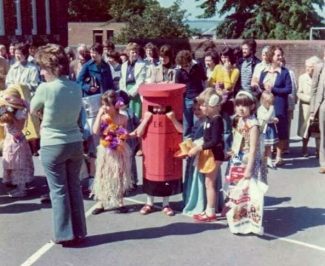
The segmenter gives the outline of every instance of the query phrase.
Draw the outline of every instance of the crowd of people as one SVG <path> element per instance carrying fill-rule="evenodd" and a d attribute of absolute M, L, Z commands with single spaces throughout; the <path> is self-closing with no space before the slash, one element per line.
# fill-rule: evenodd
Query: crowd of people
<path fill-rule="evenodd" d="M 122 213 L 129 211 L 122 200 L 126 192 L 137 191 L 138 177 L 135 156 L 143 156 L 141 139 L 153 114 L 165 114 L 182 136 L 185 144 L 191 146 L 186 154 L 186 168 L 183 189 L 184 212 L 200 222 L 210 222 L 217 219 L 216 213 L 225 216 L 232 205 L 231 188 L 223 201 L 220 192 L 224 186 L 220 165 L 227 161 L 227 177 L 231 179 L 234 169 L 242 168 L 241 179 L 267 183 L 267 168 L 274 170 L 284 165 L 283 154 L 289 151 L 289 141 L 291 122 L 295 105 L 299 103 L 299 117 L 298 134 L 302 139 L 302 155 L 308 157 L 308 142 L 310 137 L 316 137 L 316 154 L 320 162 L 320 173 L 325 173 L 325 157 L 324 132 L 325 48 L 323 60 L 316 56 L 306 59 L 306 71 L 296 80 L 295 73 L 286 67 L 284 53 L 280 46 L 267 46 L 262 49 L 261 60 L 256 57 L 256 40 L 248 39 L 242 42 L 241 47 L 224 47 L 220 52 L 212 45 L 206 48 L 204 58 L 196 58 L 191 50 L 181 50 L 176 53 L 171 45 L 165 44 L 158 48 L 151 42 L 142 47 L 131 41 L 122 53 L 116 51 L 113 42 L 96 43 L 90 47 L 82 44 L 75 49 L 52 44 L 37 47 L 31 44 L 18 43 L 9 45 L 9 53 L 4 45 L 0 45 L 0 84 L 2 89 L 0 99 L 0 137 L 3 141 L 3 184 L 12 189 L 8 192 L 10 197 L 27 197 L 26 188 L 33 179 L 34 168 L 32 158 L 40 153 L 50 194 L 42 195 L 42 203 L 50 202 L 53 208 L 54 242 L 63 245 L 78 244 L 86 235 L 86 225 L 81 192 L 87 193 L 97 201 L 93 214 L 97 215 L 112 207 Z M 177 121 L 173 112 L 168 112 L 159 105 L 151 112 L 142 112 L 142 99 L 139 93 L 140 85 L 153 83 L 186 84 L 183 99 L 183 121 Z M 143 185 L 148 200 L 139 212 L 145 216 L 154 210 L 154 197 L 163 195 L 162 209 L 164 214 L 172 217 L 175 213 L 169 203 L 169 196 L 180 193 L 181 189 L 159 194 L 160 186 L 151 191 Z M 211 169 L 202 169 L 194 160 L 205 151 L 210 151 Z"/>

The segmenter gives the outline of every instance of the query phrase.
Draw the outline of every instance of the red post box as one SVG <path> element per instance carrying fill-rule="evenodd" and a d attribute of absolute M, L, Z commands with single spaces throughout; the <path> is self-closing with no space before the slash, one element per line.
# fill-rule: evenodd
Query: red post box
<path fill-rule="evenodd" d="M 179 148 L 178 144 L 182 141 L 182 134 L 178 132 L 171 121 L 166 115 L 169 111 L 173 111 L 178 121 L 182 121 L 183 111 L 183 94 L 185 90 L 185 85 L 181 84 L 145 84 L 140 87 L 139 92 L 143 99 L 142 110 L 143 114 L 148 111 L 153 114 L 143 137 L 142 143 L 143 157 L 143 188 L 145 193 L 154 196 L 167 196 L 180 193 L 182 190 L 182 160 L 174 158 L 174 154 Z"/>

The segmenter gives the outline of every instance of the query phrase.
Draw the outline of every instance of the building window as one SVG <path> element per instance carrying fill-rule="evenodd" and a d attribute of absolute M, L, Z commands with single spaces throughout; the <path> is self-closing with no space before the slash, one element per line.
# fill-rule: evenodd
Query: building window
<path fill-rule="evenodd" d="M 93 41 L 94 43 L 98 43 L 102 44 L 103 42 L 103 31 L 101 30 L 93 30 Z"/>
<path fill-rule="evenodd" d="M 18 35 L 22 35 L 22 28 L 21 11 L 21 1 L 19 0 L 15 0 L 16 13 L 16 17 L 17 27 L 15 31 L 15 34 Z"/>
<path fill-rule="evenodd" d="M 49 0 L 45 0 L 45 6 L 46 22 L 46 33 L 47 35 L 51 34 L 51 28 L 50 13 L 50 4 Z"/>
<path fill-rule="evenodd" d="M 112 30 L 108 30 L 106 31 L 107 39 L 107 40 L 112 41 L 112 40 L 114 36 L 114 31 Z"/>
<path fill-rule="evenodd" d="M 32 14 L 32 35 L 37 35 L 37 13 L 36 4 L 36 0 L 31 0 Z"/>
<path fill-rule="evenodd" d="M 3 7 L 4 9 L 3 0 L 0 0 L 0 36 L 4 36 L 5 35 L 4 14 Z"/>

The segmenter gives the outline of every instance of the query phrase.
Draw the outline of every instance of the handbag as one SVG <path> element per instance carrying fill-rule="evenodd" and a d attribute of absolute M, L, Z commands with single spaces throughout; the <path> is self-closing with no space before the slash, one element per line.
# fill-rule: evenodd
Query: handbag
<path fill-rule="evenodd" d="M 318 117 L 317 114 L 313 120 L 310 120 L 308 130 L 309 136 L 314 137 L 316 138 L 320 136 L 320 130 Z"/>
<path fill-rule="evenodd" d="M 87 96 L 82 98 L 82 103 L 86 113 L 87 117 L 88 118 L 92 118 L 96 117 L 97 114 L 101 105 L 101 93 L 89 96 Z"/>
<path fill-rule="evenodd" d="M 98 93 L 88 96 L 84 96 L 82 99 L 83 106 L 86 112 L 87 119 L 88 118 L 92 118 L 96 117 L 97 114 L 101 105 L 101 99 L 102 93 Z M 91 84 L 91 86 L 96 87 L 97 87 L 100 89 L 94 76 L 90 76 L 84 81 Z"/>

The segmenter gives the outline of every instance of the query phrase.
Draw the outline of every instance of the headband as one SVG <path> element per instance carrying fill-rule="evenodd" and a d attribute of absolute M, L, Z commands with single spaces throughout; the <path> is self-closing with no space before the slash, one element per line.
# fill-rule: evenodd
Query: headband
<path fill-rule="evenodd" d="M 252 100 L 252 101 L 256 101 L 255 100 L 251 93 L 250 93 L 246 91 L 241 90 L 241 91 L 238 92 L 236 96 L 237 99 L 237 96 L 241 94 L 246 96 Z"/>
<path fill-rule="evenodd" d="M 221 103 L 221 97 L 218 95 L 215 94 L 211 95 L 211 96 L 208 101 L 208 106 L 213 107 L 214 107 Z"/>

